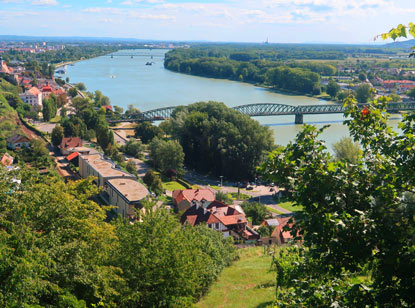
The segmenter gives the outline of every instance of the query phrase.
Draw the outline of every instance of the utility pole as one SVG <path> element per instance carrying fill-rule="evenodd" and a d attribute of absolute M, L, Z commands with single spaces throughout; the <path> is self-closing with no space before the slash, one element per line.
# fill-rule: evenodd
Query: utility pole
<path fill-rule="evenodd" d="M 223 187 L 223 177 L 221 174 L 220 179 L 220 181 L 221 185 L 219 186 Z"/>

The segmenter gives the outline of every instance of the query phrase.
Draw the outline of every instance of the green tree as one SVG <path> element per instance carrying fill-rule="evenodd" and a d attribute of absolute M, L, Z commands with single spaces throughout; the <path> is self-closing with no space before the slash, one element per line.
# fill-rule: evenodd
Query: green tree
<path fill-rule="evenodd" d="M 140 110 L 136 108 L 131 104 L 127 106 L 127 110 L 125 112 L 126 115 L 130 115 L 135 114 L 133 115 L 141 114 Z"/>
<path fill-rule="evenodd" d="M 413 278 L 410 269 L 415 268 L 415 242 L 413 236 L 415 227 L 413 198 L 409 198 L 415 187 L 413 152 L 410 147 L 415 143 L 413 122 L 415 118 L 414 114 L 407 114 L 399 126 L 403 134 L 398 134 L 388 126 L 387 100 L 383 98 L 372 102 L 365 112 L 350 98 L 346 103 L 346 124 L 354 141 L 362 145 L 362 154 L 355 165 L 343 160 L 337 161 L 332 158 L 319 136 L 324 129 L 307 126 L 297 135 L 295 142 L 272 153 L 261 169 L 270 180 L 280 183 L 291 191 L 295 203 L 303 205 L 303 210 L 298 213 L 291 233 L 294 237 L 301 234 L 305 248 L 297 257 L 297 270 L 285 268 L 281 262 L 276 265 L 279 277 L 285 273 L 290 280 L 298 279 L 299 283 L 291 286 L 290 293 L 295 292 L 300 296 L 295 299 L 279 295 L 279 307 L 288 307 L 296 302 L 308 303 L 314 307 L 326 307 L 336 301 L 339 306 L 360 307 L 409 307 L 415 305 Z M 365 273 L 369 267 L 371 279 L 353 279 Z M 345 284 L 339 277 L 349 277 Z M 320 290 L 317 298 L 315 291 Z"/>
<path fill-rule="evenodd" d="M 150 144 L 150 157 L 155 167 L 164 173 L 170 169 L 175 169 L 179 174 L 183 173 L 183 169 L 184 155 L 183 150 L 180 144 L 176 141 L 170 140 L 166 141 L 159 139 L 155 137 Z"/>
<path fill-rule="evenodd" d="M 143 146 L 140 140 L 130 140 L 120 149 L 126 154 L 132 156 L 136 158 L 140 158 L 142 156 Z"/>
<path fill-rule="evenodd" d="M 149 187 L 151 187 L 151 186 L 154 181 L 156 175 L 154 173 L 150 168 L 146 173 L 143 178 L 143 182 Z"/>
<path fill-rule="evenodd" d="M 265 153 L 273 148 L 274 144 L 273 136 L 269 128 L 262 126 L 256 121 L 221 103 L 213 102 L 200 102 L 185 107 L 179 108 L 173 112 L 172 119 L 174 134 L 179 140 L 185 154 L 185 164 L 202 172 L 210 172 L 216 175 L 222 175 L 228 178 L 237 180 L 253 178 L 256 172 L 256 168 L 264 157 Z"/>
<path fill-rule="evenodd" d="M 360 72 L 358 76 L 359 80 L 363 82 L 364 81 L 366 81 L 367 77 L 365 73 L 364 72 Z"/>
<path fill-rule="evenodd" d="M 164 191 L 163 184 L 161 178 L 150 169 L 150 170 L 147 171 L 143 178 L 144 183 L 145 183 L 150 190 L 158 195 L 161 195 Z"/>
<path fill-rule="evenodd" d="M 56 125 L 54 129 L 53 129 L 51 134 L 52 144 L 56 147 L 58 147 L 61 143 L 64 136 L 64 129 L 62 126 L 58 125 Z"/>
<path fill-rule="evenodd" d="M 234 259 L 234 250 L 229 241 L 224 239 L 221 233 L 210 229 L 205 226 L 191 227 L 182 227 L 175 218 L 163 209 L 153 210 L 155 204 L 144 202 L 145 213 L 140 215 L 140 223 L 133 224 L 119 219 L 116 224 L 116 233 L 120 239 L 120 243 L 115 254 L 117 266 L 122 269 L 127 285 L 123 298 L 122 307 L 170 307 L 174 302 L 178 308 L 177 302 L 188 302 L 185 298 L 195 301 L 208 290 L 208 286 L 217 278 L 219 272 Z"/>
<path fill-rule="evenodd" d="M 56 116 L 55 106 L 54 105 L 54 101 L 51 99 L 47 98 L 43 100 L 42 104 L 42 108 L 43 120 L 46 122 L 51 121 L 49 120 Z"/>
<path fill-rule="evenodd" d="M 131 159 L 129 159 L 126 165 L 126 169 L 128 172 L 133 174 L 137 174 L 136 167 L 133 160 Z"/>
<path fill-rule="evenodd" d="M 413 100 L 415 100 L 415 88 L 412 88 L 412 89 L 408 91 L 407 95 Z"/>
<path fill-rule="evenodd" d="M 96 128 L 96 135 L 97 141 L 101 148 L 106 152 L 114 145 L 114 139 L 113 132 L 109 129 L 107 124 L 105 123 L 100 123 Z"/>
<path fill-rule="evenodd" d="M 219 190 L 219 191 L 216 192 L 215 197 L 216 200 L 222 202 L 226 204 L 233 204 L 233 200 L 225 193 Z"/>
<path fill-rule="evenodd" d="M 121 290 L 123 286 L 120 269 L 109 265 L 111 253 L 116 242 L 113 227 L 105 222 L 105 211 L 90 199 L 97 191 L 97 187 L 91 184 L 92 179 L 66 183 L 58 178 L 40 177 L 28 170 L 15 173 L 15 177 L 22 180 L 18 186 L 5 179 L 9 177 L 2 168 L 0 174 L 0 194 L 8 197 L 1 199 L 0 214 L 1 242 L 0 249 L 1 261 L 0 274 L 2 278 L 0 284 L 0 307 L 45 307 L 51 305 L 58 307 L 85 307 L 97 302 L 101 299 L 108 303 L 108 307 L 114 307 L 118 295 L 116 290 Z"/>
<path fill-rule="evenodd" d="M 163 137 L 163 131 L 157 126 L 152 125 L 150 122 L 144 122 L 140 124 L 138 124 L 135 128 L 135 137 L 140 138 L 143 143 L 145 144 L 149 143 L 152 139 L 156 137 L 161 138 Z"/>
<path fill-rule="evenodd" d="M 331 79 L 328 84 L 326 88 L 326 89 L 327 94 L 329 94 L 331 98 L 335 98 L 339 92 L 340 90 L 340 86 L 332 79 Z"/>
<path fill-rule="evenodd" d="M 266 217 L 267 215 L 267 211 L 266 207 L 262 203 L 256 202 L 252 202 L 244 201 L 241 205 L 247 217 L 253 218 L 252 219 L 252 224 L 254 225 L 258 225 L 262 223 Z"/>
<path fill-rule="evenodd" d="M 337 100 L 341 102 L 342 102 L 347 98 L 349 94 L 345 91 L 339 91 L 337 95 Z"/>
<path fill-rule="evenodd" d="M 350 163 L 355 164 L 357 163 L 359 159 L 359 155 L 361 155 L 361 151 L 360 146 L 357 142 L 353 142 L 352 138 L 348 137 L 343 137 L 341 140 L 333 144 L 333 148 L 336 158 L 340 160 L 346 160 Z"/>
<path fill-rule="evenodd" d="M 76 88 L 75 87 L 71 87 L 68 91 L 69 96 L 73 98 L 77 96 L 78 94 L 78 92 Z"/>
<path fill-rule="evenodd" d="M 364 83 L 364 84 L 359 85 L 355 90 L 355 96 L 357 101 L 362 104 L 362 103 L 366 103 L 373 98 L 373 91 L 369 84 Z"/>
<path fill-rule="evenodd" d="M 81 82 L 79 83 L 74 84 L 75 87 L 81 91 L 86 91 L 86 87 L 84 83 Z"/>

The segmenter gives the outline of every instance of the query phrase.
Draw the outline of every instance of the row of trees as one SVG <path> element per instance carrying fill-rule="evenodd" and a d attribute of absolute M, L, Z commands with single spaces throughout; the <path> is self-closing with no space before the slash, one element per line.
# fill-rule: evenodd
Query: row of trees
<path fill-rule="evenodd" d="M 208 77 L 229 79 L 262 84 L 267 84 L 276 88 L 304 93 L 314 93 L 319 90 L 319 83 L 320 79 L 319 74 L 334 74 L 336 70 L 332 65 L 321 63 L 291 63 L 287 66 L 281 62 L 273 62 L 265 60 L 254 60 L 250 62 L 240 62 L 232 59 L 211 57 L 201 58 L 191 58 L 182 51 L 178 52 L 175 50 L 167 53 L 164 62 L 165 68 L 178 72 Z"/>
<path fill-rule="evenodd" d="M 62 308 L 111 307 L 188 307 L 204 293 L 222 270 L 235 258 L 235 251 L 230 241 L 225 240 L 221 234 L 203 226 L 191 228 L 182 226 L 174 216 L 170 215 L 163 209 L 153 210 L 154 204 L 144 203 L 146 211 L 140 214 L 141 223 L 132 224 L 121 219 L 109 223 L 105 222 L 105 210 L 90 199 L 97 193 L 97 187 L 91 183 L 92 179 L 66 183 L 59 178 L 43 177 L 28 171 L 8 172 L 0 167 L 0 193 L 3 197 L 0 201 L 0 278 L 0 307 L 58 307 Z M 19 185 L 8 180 L 11 175 L 22 181 Z"/>

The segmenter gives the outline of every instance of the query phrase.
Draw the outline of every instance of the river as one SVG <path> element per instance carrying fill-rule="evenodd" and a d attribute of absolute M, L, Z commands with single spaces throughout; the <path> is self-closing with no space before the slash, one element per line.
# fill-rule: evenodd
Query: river
<path fill-rule="evenodd" d="M 167 50 L 155 49 L 151 50 L 144 49 L 140 50 L 121 50 L 115 54 L 120 55 L 127 55 L 131 54 L 140 55 L 132 58 L 128 56 L 104 56 L 82 61 L 67 67 L 66 75 L 59 75 L 63 78 L 69 77 L 71 83 L 83 82 L 89 91 L 101 90 L 104 94 L 110 98 L 112 104 L 125 108 L 131 104 L 142 111 L 171 106 L 186 105 L 200 101 L 220 101 L 231 107 L 240 105 L 256 103 L 274 103 L 296 105 L 329 104 L 330 102 L 304 96 L 279 94 L 250 84 L 220 79 L 214 79 L 194 76 L 177 73 L 166 70 L 163 65 L 163 58 Z M 333 143 L 348 135 L 348 129 L 342 124 L 343 116 L 339 114 L 327 115 L 304 115 L 304 123 L 313 124 L 319 127 L 328 124 L 332 125 L 323 133 L 322 138 L 330 148 Z M 284 145 L 291 141 L 300 130 L 302 125 L 294 125 L 294 116 L 273 116 L 269 117 L 255 117 L 261 124 L 269 126 L 274 133 L 276 144 Z M 152 65 L 145 64 L 152 61 Z"/>

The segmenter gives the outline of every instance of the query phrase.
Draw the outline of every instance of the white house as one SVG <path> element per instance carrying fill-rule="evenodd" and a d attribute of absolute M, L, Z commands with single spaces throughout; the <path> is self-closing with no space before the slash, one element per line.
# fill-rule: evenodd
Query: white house
<path fill-rule="evenodd" d="M 33 106 L 33 107 L 42 108 L 42 92 L 37 88 L 35 87 L 33 87 L 23 93 L 19 94 L 19 96 L 22 100 L 24 102 L 29 104 Z"/>

